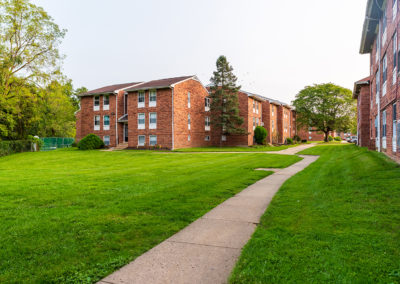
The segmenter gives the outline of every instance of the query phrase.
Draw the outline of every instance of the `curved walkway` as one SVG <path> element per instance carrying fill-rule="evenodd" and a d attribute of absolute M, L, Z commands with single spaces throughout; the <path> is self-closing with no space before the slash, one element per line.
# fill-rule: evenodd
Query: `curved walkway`
<path fill-rule="evenodd" d="M 132 283 L 226 283 L 229 276 L 241 252 L 242 247 L 247 243 L 274 195 L 285 181 L 298 172 L 302 170 L 317 159 L 317 156 L 300 156 L 304 159 L 284 169 L 258 169 L 275 171 L 275 173 L 251 185 L 242 191 L 213 209 L 203 216 L 182 230 L 99 282 L 103 284 Z M 274 154 L 292 154 L 315 145 L 309 144 L 274 152 Z"/>

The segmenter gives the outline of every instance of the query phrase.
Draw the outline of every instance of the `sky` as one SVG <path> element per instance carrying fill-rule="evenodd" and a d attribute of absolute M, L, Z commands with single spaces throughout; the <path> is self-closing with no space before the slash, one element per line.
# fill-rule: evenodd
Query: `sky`
<path fill-rule="evenodd" d="M 301 89 L 315 83 L 334 83 L 352 90 L 354 82 L 369 75 L 369 56 L 359 54 L 362 27 L 367 0 L 289 0 L 283 1 L 261 0 L 163 0 L 32 0 L 35 4 L 43 7 L 61 28 L 67 29 L 67 33 L 60 47 L 61 52 L 66 56 L 63 65 L 63 71 L 73 82 L 75 89 L 84 86 L 91 89 L 113 84 L 142 81 L 188 75 L 197 75 L 204 85 L 208 84 L 218 57 L 224 54 L 233 67 L 239 83 L 244 90 L 290 103 Z"/>

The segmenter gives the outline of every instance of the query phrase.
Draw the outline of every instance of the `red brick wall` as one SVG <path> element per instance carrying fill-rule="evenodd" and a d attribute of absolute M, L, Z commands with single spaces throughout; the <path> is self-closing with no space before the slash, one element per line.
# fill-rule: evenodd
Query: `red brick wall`
<path fill-rule="evenodd" d="M 254 132 L 253 128 L 254 128 L 253 124 L 254 120 L 252 119 L 256 119 L 256 123 L 255 126 L 260 126 L 262 123 L 262 105 L 261 101 L 257 100 L 253 99 L 255 98 L 248 97 L 248 108 L 247 110 L 248 116 L 247 122 L 248 120 L 247 129 L 249 135 L 247 135 L 247 145 L 251 145 L 255 144 L 254 137 Z M 253 108 L 253 103 L 255 103 L 256 101 L 255 108 L 254 110 Z M 258 118 L 258 122 L 257 124 L 257 120 Z"/>
<path fill-rule="evenodd" d="M 149 144 L 150 135 L 157 135 L 157 144 L 164 148 L 172 148 L 172 90 L 168 88 L 169 89 L 156 89 L 157 97 L 156 107 L 149 107 L 149 90 L 145 90 L 145 107 L 141 108 L 138 108 L 138 91 L 128 93 L 128 148 L 137 148 L 138 144 L 138 135 L 145 135 L 145 142 L 147 147 Z M 156 112 L 157 114 L 157 124 L 156 129 L 149 129 L 149 113 Z M 138 113 L 145 113 L 145 129 L 138 129 Z"/>
<path fill-rule="evenodd" d="M 387 122 L 386 149 L 383 148 L 382 138 L 380 140 L 381 150 L 390 156 L 400 158 L 399 148 L 397 144 L 397 152 L 393 152 L 392 147 L 392 135 L 393 131 L 392 114 L 392 106 L 394 102 L 400 103 L 400 91 L 398 86 L 400 78 L 396 75 L 396 83 L 392 84 L 393 72 L 393 37 L 397 31 L 397 43 L 400 42 L 398 26 L 399 26 L 400 17 L 400 13 L 398 9 L 396 18 L 392 21 L 392 6 L 393 0 L 389 0 L 386 4 L 387 25 L 386 34 L 387 34 L 386 41 L 381 45 L 380 57 L 376 60 L 377 53 L 376 50 L 376 44 L 377 38 L 375 38 L 370 56 L 371 84 L 372 95 L 370 93 L 370 103 L 369 126 L 370 148 L 375 148 L 375 118 L 380 112 L 380 133 L 382 136 L 382 113 L 385 109 L 388 113 L 386 118 Z M 382 76 L 383 72 L 382 61 L 386 53 L 387 59 L 387 81 L 386 83 L 387 91 L 384 97 L 382 93 L 383 87 Z M 380 82 L 380 94 L 379 98 L 380 102 L 380 109 L 378 109 L 376 101 L 377 90 L 376 89 L 376 75 L 381 63 Z M 358 126 L 361 127 L 366 128 L 366 126 Z M 397 1 L 397 5 L 399 5 L 399 1 Z M 397 66 L 397 71 L 399 67 Z M 381 24 L 382 19 L 380 21 Z"/>
<path fill-rule="evenodd" d="M 282 137 L 283 139 L 282 143 L 285 143 L 287 137 L 288 138 L 292 138 L 291 131 L 291 112 L 290 108 L 283 106 L 282 109 L 283 115 L 282 120 L 283 128 L 282 133 L 283 133 Z"/>
<path fill-rule="evenodd" d="M 262 104 L 262 120 L 264 124 L 264 127 L 267 131 L 267 135 L 266 142 L 270 144 L 272 143 L 271 137 L 272 139 L 271 130 L 271 105 L 269 101 L 263 101 Z"/>
<path fill-rule="evenodd" d="M 91 133 L 95 134 L 102 139 L 106 135 L 110 136 L 110 146 L 115 146 L 115 122 L 116 118 L 115 111 L 115 100 L 116 96 L 110 93 L 109 98 L 109 110 L 103 110 L 103 95 L 100 95 L 100 111 L 93 111 L 94 100 L 94 96 L 89 96 L 81 97 L 80 105 L 81 109 L 77 117 L 77 129 L 79 129 L 79 133 L 77 130 L 76 140 L 77 142 L 81 139 L 87 135 Z M 103 130 L 103 119 L 104 115 L 110 115 L 110 130 Z M 94 130 L 94 115 L 100 115 L 100 130 Z"/>
<path fill-rule="evenodd" d="M 188 80 L 178 84 L 174 88 L 174 148 L 198 147 L 203 146 L 212 146 L 212 131 L 205 131 L 205 117 L 209 116 L 211 120 L 210 113 L 205 111 L 205 98 L 208 97 L 208 93 L 201 83 L 195 80 Z M 190 130 L 188 128 L 188 114 L 190 114 L 191 121 Z M 190 109 L 188 106 L 188 94 L 190 91 Z M 210 136 L 210 141 L 205 141 L 205 136 Z M 190 134 L 190 141 L 187 139 Z M 210 127 L 212 130 L 213 126 Z"/>
<path fill-rule="evenodd" d="M 359 94 L 357 101 L 357 106 L 358 112 L 357 110 L 358 140 L 358 145 L 365 147 L 369 147 L 371 143 L 370 138 L 370 85 L 362 85 Z"/>

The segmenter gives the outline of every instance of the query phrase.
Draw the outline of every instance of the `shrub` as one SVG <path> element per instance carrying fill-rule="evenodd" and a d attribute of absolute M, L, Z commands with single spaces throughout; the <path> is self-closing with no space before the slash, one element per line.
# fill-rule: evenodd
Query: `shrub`
<path fill-rule="evenodd" d="M 267 136 L 267 131 L 264 127 L 260 126 L 257 126 L 254 131 L 254 135 L 256 143 L 259 144 L 264 144 L 265 140 Z"/>
<path fill-rule="evenodd" d="M 341 141 L 342 140 L 341 137 L 337 136 L 333 138 L 335 139 L 333 140 L 337 141 Z"/>
<path fill-rule="evenodd" d="M 301 140 L 300 136 L 296 135 L 293 137 L 293 140 L 297 142 L 301 142 Z"/>
<path fill-rule="evenodd" d="M 89 134 L 80 140 L 78 144 L 78 148 L 81 150 L 88 150 L 99 149 L 104 147 L 104 143 L 97 135 L 93 134 Z"/>
<path fill-rule="evenodd" d="M 293 144 L 293 139 L 291 138 L 286 138 L 286 144 L 290 145 Z"/>
<path fill-rule="evenodd" d="M 31 151 L 32 143 L 31 141 L 27 140 L 15 140 L 13 141 L 0 141 L 0 157 L 9 155 L 15 153 L 23 152 L 27 152 Z"/>
<path fill-rule="evenodd" d="M 308 140 L 304 139 L 300 141 L 303 143 L 307 143 L 307 141 Z"/>
<path fill-rule="evenodd" d="M 330 134 L 328 137 L 328 141 L 333 141 L 333 138 Z"/>

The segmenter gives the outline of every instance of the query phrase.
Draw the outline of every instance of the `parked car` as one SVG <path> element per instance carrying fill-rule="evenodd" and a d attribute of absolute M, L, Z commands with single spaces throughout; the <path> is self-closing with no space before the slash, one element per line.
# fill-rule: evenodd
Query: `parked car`
<path fill-rule="evenodd" d="M 357 144 L 358 140 L 357 136 L 351 136 L 351 138 L 349 142 L 352 143 L 353 143 Z"/>
<path fill-rule="evenodd" d="M 351 143 L 351 136 L 348 136 L 346 139 L 347 142 Z"/>

